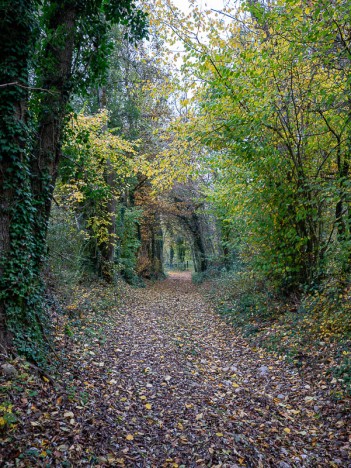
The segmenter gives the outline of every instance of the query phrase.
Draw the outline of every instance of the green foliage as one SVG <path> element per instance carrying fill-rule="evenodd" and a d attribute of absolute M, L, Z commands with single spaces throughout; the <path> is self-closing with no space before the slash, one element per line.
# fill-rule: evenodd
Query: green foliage
<path fill-rule="evenodd" d="M 222 274 L 225 269 L 216 267 L 215 266 L 211 266 L 202 272 L 194 272 L 192 275 L 192 282 L 195 284 L 200 284 L 208 280 L 212 279 L 217 278 Z"/>
<path fill-rule="evenodd" d="M 197 273 L 193 273 L 192 276 L 192 282 L 195 284 L 200 284 L 206 280 L 207 278 L 207 276 L 205 272 L 201 272 Z"/>
<path fill-rule="evenodd" d="M 49 258 L 48 263 L 50 270 L 50 274 L 56 286 L 65 291 L 65 295 L 76 287 L 79 282 L 84 281 L 96 272 L 91 257 L 91 234 L 81 213 L 72 209 L 69 205 L 61 207 L 53 207 L 48 233 L 48 244 Z M 137 234 L 139 220 L 142 214 L 141 210 L 136 208 L 128 208 L 121 204 L 117 207 L 118 213 L 116 221 L 116 271 L 122 275 L 130 284 L 141 285 L 141 281 L 138 277 L 135 270 L 137 259 L 137 254 L 140 244 Z"/>
<path fill-rule="evenodd" d="M 342 380 L 350 396 L 351 394 L 351 359 L 349 356 L 350 352 L 348 351 L 344 351 L 344 357 L 341 362 L 341 364 L 336 367 L 333 372 L 336 377 Z"/>
<path fill-rule="evenodd" d="M 119 205 L 118 214 L 116 221 L 117 225 L 117 238 L 116 261 L 123 276 L 130 284 L 139 285 L 141 282 L 136 273 L 135 269 L 137 261 L 137 253 L 141 243 L 138 237 L 138 225 L 140 218 L 142 215 L 142 210 L 135 208 L 128 208 L 123 205 Z"/>
<path fill-rule="evenodd" d="M 319 286 L 319 288 L 304 297 L 303 305 L 308 314 L 305 319 L 303 325 L 306 328 L 312 333 L 324 340 L 336 339 L 351 337 L 351 305 L 350 301 L 351 293 L 350 283 L 346 283 L 338 278 L 334 278 Z"/>
<path fill-rule="evenodd" d="M 194 7 L 191 13 L 180 22 L 178 36 L 187 38 L 186 51 L 182 69 L 186 86 L 191 82 L 193 90 L 190 98 L 182 101 L 184 114 L 169 128 L 169 135 L 176 135 L 166 151 L 168 158 L 183 151 L 183 165 L 189 165 L 189 154 L 196 151 L 200 162 L 196 165 L 196 173 L 213 174 L 207 185 L 208 198 L 213 205 L 224 239 L 224 247 L 235 248 L 243 260 L 272 280 L 276 288 L 287 293 L 321 281 L 325 274 L 329 274 L 338 254 L 338 264 L 344 272 L 350 270 L 350 144 L 351 138 L 349 98 L 351 59 L 344 35 L 351 22 L 348 1 L 340 1 L 332 10 L 321 0 L 309 5 L 299 0 L 279 1 L 266 8 L 258 2 L 249 2 L 236 6 L 228 3 L 223 15 L 217 17 Z M 204 44 L 197 43 L 199 35 L 208 37 Z M 194 38 L 188 33 L 194 30 Z"/>
<path fill-rule="evenodd" d="M 13 406 L 10 402 L 6 401 L 4 401 L 0 406 L 0 432 L 7 430 L 7 431 L 15 426 L 18 421 L 18 419 L 14 413 L 13 412 Z"/>
<path fill-rule="evenodd" d="M 1 166 L 0 189 L 1 216 L 0 313 L 1 343 L 5 348 L 13 344 L 17 351 L 37 362 L 43 362 L 49 331 L 43 297 L 44 288 L 41 279 L 41 268 L 46 255 L 46 238 L 48 219 L 61 151 L 63 129 L 67 121 L 70 100 L 73 92 L 84 93 L 88 85 L 94 86 L 104 78 L 111 49 L 107 33 L 113 23 L 123 23 L 129 30 L 128 37 L 132 42 L 146 35 L 146 16 L 132 1 L 113 2 L 69 0 L 60 4 L 51 0 L 39 1 L 27 1 L 2 2 L 0 8 L 0 37 L 1 41 L 0 98 L 0 162 Z"/>
<path fill-rule="evenodd" d="M 224 273 L 206 283 L 205 291 L 215 303 L 218 313 L 235 328 L 240 330 L 245 337 L 255 346 L 260 346 L 276 354 L 298 367 L 314 366 L 318 361 L 327 368 L 331 378 L 335 377 L 348 393 L 350 390 L 350 342 L 351 338 L 350 317 L 350 288 L 336 280 L 324 284 L 313 291 L 306 292 L 300 297 L 296 294 L 285 296 L 277 294 L 272 283 L 267 280 L 264 275 L 239 266 L 237 270 Z"/>
<path fill-rule="evenodd" d="M 79 225 L 79 216 L 67 206 L 60 207 L 53 205 L 52 209 L 48 231 L 47 241 L 48 249 L 48 264 L 52 278 L 56 286 L 60 288 L 70 288 L 75 286 L 84 276 L 89 269 L 87 234 Z"/>
<path fill-rule="evenodd" d="M 100 0 L 77 1 L 73 0 L 66 1 L 64 6 L 50 0 L 44 0 L 40 18 L 41 28 L 44 33 L 42 40 L 38 45 L 38 51 L 39 60 L 38 73 L 39 79 L 47 80 L 49 75 L 54 79 L 50 84 L 54 87 L 59 84 L 55 79 L 55 67 L 56 63 L 55 52 L 55 47 L 65 47 L 65 35 L 69 34 L 66 24 L 61 24 L 57 31 L 57 20 L 64 10 L 72 13 L 74 25 L 75 60 L 72 69 L 72 73 L 65 92 L 80 94 L 86 94 L 90 86 L 95 86 L 105 80 L 110 56 L 113 48 L 113 44 L 110 39 L 109 32 L 115 23 L 125 26 L 125 38 L 130 42 L 135 43 L 146 36 L 148 28 L 147 14 L 138 8 L 135 2 L 128 0 L 112 0 L 107 2 Z M 50 111 L 54 109 L 46 109 Z"/>
<path fill-rule="evenodd" d="M 9 85 L 0 88 L 0 112 L 2 116 L 0 120 L 0 159 L 2 176 L 0 181 L 1 221 L 3 235 L 1 249 L 0 307 L 5 315 L 4 329 L 13 337 L 13 341 L 18 351 L 37 361 L 42 361 L 45 347 L 42 330 L 46 327 L 45 315 L 43 311 L 43 289 L 41 280 L 39 263 L 43 250 L 42 246 L 38 240 L 40 233 L 33 232 L 33 221 L 38 214 L 31 187 L 31 152 L 34 134 L 29 112 L 25 109 L 28 98 L 28 83 L 31 57 L 34 52 L 34 34 L 37 24 L 35 13 L 36 2 L 5 2 L 1 7 L 1 17 L 0 38 L 2 45 L 2 56 L 0 74 L 0 83 Z"/>
<path fill-rule="evenodd" d="M 138 210 L 130 210 L 123 206 L 118 206 L 118 200 L 122 199 L 127 188 L 132 185 L 137 171 L 138 163 L 135 145 L 115 135 L 107 129 L 108 114 L 104 111 L 93 116 L 86 117 L 81 115 L 73 119 L 69 130 L 66 135 L 66 142 L 64 148 L 64 156 L 60 170 L 61 176 L 57 188 L 56 195 L 60 202 L 71 216 L 75 217 L 78 229 L 85 239 L 85 257 L 91 264 L 96 272 L 100 271 L 99 266 L 102 261 L 103 250 L 107 244 L 118 248 L 117 258 L 111 258 L 112 268 L 117 271 L 120 267 L 124 274 L 132 279 L 136 253 L 140 243 L 136 240 L 136 222 L 139 215 Z"/>

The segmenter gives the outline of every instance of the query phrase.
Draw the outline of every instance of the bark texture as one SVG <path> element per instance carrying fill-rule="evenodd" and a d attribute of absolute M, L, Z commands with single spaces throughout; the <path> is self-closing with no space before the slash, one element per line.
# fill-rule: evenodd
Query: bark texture
<path fill-rule="evenodd" d="M 30 139 L 30 133 L 27 123 L 28 77 L 29 62 L 33 47 L 32 32 L 34 21 L 32 14 L 34 2 L 30 1 L 25 2 L 18 0 L 2 2 L 0 6 L 0 135 L 1 142 L 0 147 L 0 303 L 0 347 L 7 349 L 11 342 L 11 335 L 8 330 L 6 316 L 6 295 L 9 285 L 6 279 L 9 273 L 11 249 L 16 239 L 16 232 L 13 232 L 13 225 L 21 198 L 18 188 L 22 188 L 27 177 L 26 154 L 25 149 Z"/>

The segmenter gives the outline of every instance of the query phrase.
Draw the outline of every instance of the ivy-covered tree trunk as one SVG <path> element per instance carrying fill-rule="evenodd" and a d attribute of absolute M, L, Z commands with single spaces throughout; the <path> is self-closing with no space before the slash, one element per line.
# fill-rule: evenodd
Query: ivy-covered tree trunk
<path fill-rule="evenodd" d="M 52 2 L 47 25 L 48 37 L 41 64 L 38 82 L 43 91 L 40 97 L 40 106 L 38 114 L 38 137 L 31 166 L 32 182 L 32 188 L 38 209 L 35 231 L 44 250 L 45 241 L 52 200 L 53 191 L 58 173 L 58 166 L 61 155 L 62 136 L 66 117 L 68 112 L 67 107 L 70 100 L 72 89 L 72 66 L 75 43 L 75 34 L 77 13 L 73 6 L 74 2 L 66 2 L 66 8 L 61 8 L 56 2 Z M 44 251 L 38 252 L 41 257 Z M 42 258 L 38 258 L 39 263 Z"/>
<path fill-rule="evenodd" d="M 201 224 L 198 215 L 195 213 L 193 213 L 189 221 L 189 230 L 191 231 L 193 240 L 193 255 L 194 267 L 196 272 L 203 272 L 207 270 L 208 266 L 208 262 L 206 253 L 206 249 L 204 239 L 202 233 Z"/>
<path fill-rule="evenodd" d="M 128 24 L 135 39 L 144 36 L 146 22 L 145 15 L 128 0 L 113 0 L 106 2 L 91 0 L 84 1 L 68 0 L 61 2 L 50 0 L 3 0 L 0 5 L 0 209 L 0 345 L 7 350 L 13 338 L 16 349 L 36 360 L 40 359 L 39 351 L 43 343 L 45 315 L 42 311 L 43 290 L 40 278 L 40 272 L 46 248 L 46 235 L 54 187 L 58 171 L 63 133 L 69 104 L 73 91 L 81 91 L 87 86 L 87 82 L 96 83 L 106 70 L 108 53 L 107 40 L 107 21 Z M 36 78 L 37 84 L 33 91 L 31 107 L 35 118 L 28 119 L 27 107 L 29 99 L 29 74 Z M 38 28 L 34 33 L 37 19 L 41 23 L 42 35 Z M 42 39 L 42 49 L 35 55 Z"/>
<path fill-rule="evenodd" d="M 31 226 L 36 211 L 33 207 L 29 179 L 29 154 L 31 138 L 31 132 L 28 122 L 28 112 L 27 108 L 29 84 L 29 69 L 31 57 L 34 51 L 33 31 L 35 26 L 35 21 L 33 12 L 36 2 L 28 0 L 2 1 L 0 8 L 0 346 L 5 350 L 11 347 L 14 329 L 36 326 L 25 313 L 26 306 L 33 298 L 32 282 L 36 282 L 37 272 L 33 263 L 34 245 Z"/>
<path fill-rule="evenodd" d="M 161 224 L 160 216 L 156 214 L 155 218 L 156 224 L 153 231 L 152 244 L 151 254 L 152 264 L 152 270 L 156 278 L 160 277 L 164 275 L 163 266 L 163 232 Z"/>

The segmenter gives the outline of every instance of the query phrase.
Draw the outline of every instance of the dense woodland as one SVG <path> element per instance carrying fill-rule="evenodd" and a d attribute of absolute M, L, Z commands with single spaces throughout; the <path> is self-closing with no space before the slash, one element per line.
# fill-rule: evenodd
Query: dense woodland
<path fill-rule="evenodd" d="M 192 282 L 203 292 L 223 321 L 234 327 L 252 346 L 260 347 L 314 379 L 320 374 L 329 399 L 346 406 L 351 390 L 351 5 L 350 0 L 250 0 L 209 7 L 191 1 L 181 8 L 169 0 L 138 2 L 131 0 L 0 0 L 0 349 L 6 396 L 19 366 L 25 366 L 56 392 L 56 377 L 76 354 L 74 343 L 88 318 L 96 327 L 101 313 L 109 323 L 109 310 L 126 300 L 148 292 L 152 284 L 167 296 L 167 286 L 159 286 L 172 271 L 192 271 Z M 343 466 L 351 459 L 350 446 L 340 455 L 326 449 L 327 464 L 317 458 L 279 465 L 278 458 L 261 458 L 256 454 L 207 459 L 201 454 L 194 458 L 169 457 L 169 465 L 155 451 L 153 466 L 222 466 L 223 461 L 240 463 L 232 466 Z M 100 460 L 76 455 L 70 466 L 152 466 L 114 456 Z M 20 426 L 11 402 L 1 406 L 0 428 L 9 442 Z M 33 454 L 19 462 L 18 454 L 11 453 L 8 466 L 49 466 L 64 455 L 50 455 L 45 448 L 40 464 Z M 133 442 L 132 432 L 125 437 Z"/>

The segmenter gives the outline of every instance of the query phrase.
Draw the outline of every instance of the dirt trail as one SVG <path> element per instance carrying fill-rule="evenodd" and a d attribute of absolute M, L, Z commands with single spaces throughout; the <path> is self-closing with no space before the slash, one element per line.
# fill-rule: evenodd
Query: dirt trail
<path fill-rule="evenodd" d="M 57 411 L 50 413 L 57 418 L 55 427 L 51 418 L 39 417 L 37 426 L 28 428 L 27 445 L 31 447 L 40 436 L 45 439 L 53 451 L 55 464 L 43 466 L 203 467 L 208 466 L 245 467 L 349 467 L 351 463 L 347 415 L 330 400 L 319 382 L 306 382 L 285 362 L 254 349 L 212 311 L 187 273 L 173 273 L 167 280 L 142 289 L 134 289 L 123 309 L 117 308 L 106 323 L 101 319 L 102 339 L 95 339 L 89 345 L 77 343 L 71 352 L 75 353 L 79 374 L 76 378 L 76 393 L 82 385 L 87 395 L 84 405 L 53 399 Z M 63 416 L 74 412 L 70 425 L 62 422 Z M 70 460 L 71 465 L 60 464 L 60 458 Z M 38 411 L 50 411 L 39 407 Z"/>
<path fill-rule="evenodd" d="M 126 321 L 113 333 L 118 349 L 116 384 L 125 391 L 125 401 L 121 408 L 121 421 L 124 433 L 120 441 L 120 457 L 131 466 L 214 466 L 278 466 L 284 468 L 291 466 L 346 466 L 351 460 L 347 451 L 347 424 L 342 415 L 333 414 L 336 408 L 330 408 L 331 402 L 323 400 L 323 389 L 301 380 L 298 374 L 284 363 L 263 355 L 260 350 L 254 350 L 211 310 L 190 280 L 188 273 L 174 273 L 165 281 L 154 285 L 146 290 L 138 290 L 126 310 Z M 128 435 L 133 435 L 133 441 L 127 441 Z"/>

